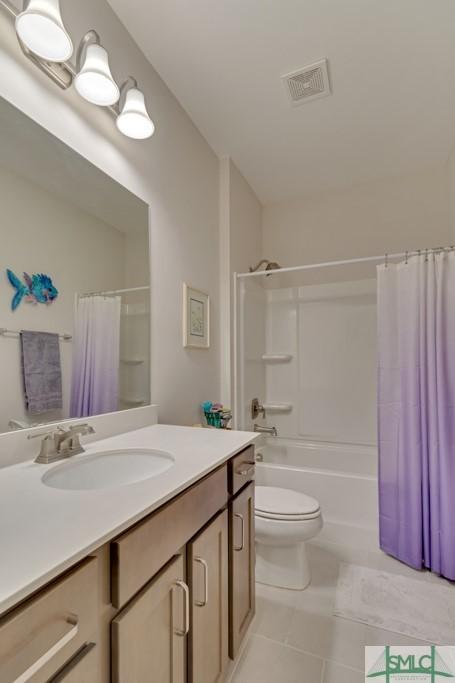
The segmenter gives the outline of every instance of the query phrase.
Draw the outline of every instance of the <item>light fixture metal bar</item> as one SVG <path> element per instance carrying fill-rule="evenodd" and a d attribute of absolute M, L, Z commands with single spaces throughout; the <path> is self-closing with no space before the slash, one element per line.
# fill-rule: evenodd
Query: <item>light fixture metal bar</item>
<path fill-rule="evenodd" d="M 31 52 L 23 43 L 18 36 L 18 41 L 24 55 L 56 84 L 63 90 L 67 90 L 72 85 L 73 79 L 73 73 L 68 68 L 67 63 L 52 63 L 42 60 Z M 1 3 L 4 0 L 0 0 Z"/>
<path fill-rule="evenodd" d="M 0 0 L 0 5 L 15 19 L 19 13 L 19 12 L 12 4 L 12 3 L 7 0 Z"/>

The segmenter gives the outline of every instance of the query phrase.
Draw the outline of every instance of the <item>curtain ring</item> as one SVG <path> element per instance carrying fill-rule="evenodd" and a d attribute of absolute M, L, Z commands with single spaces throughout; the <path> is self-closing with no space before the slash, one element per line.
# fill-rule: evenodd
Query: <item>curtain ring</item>
<path fill-rule="evenodd" d="M 386 253 L 385 256 L 385 268 L 389 267 L 388 266 L 388 253 Z"/>
<path fill-rule="evenodd" d="M 425 262 L 428 262 L 428 255 L 429 251 L 427 247 L 425 250 Z"/>
<path fill-rule="evenodd" d="M 408 253 L 410 252 L 406 251 L 405 254 L 405 263 L 407 266 L 408 262 Z"/>

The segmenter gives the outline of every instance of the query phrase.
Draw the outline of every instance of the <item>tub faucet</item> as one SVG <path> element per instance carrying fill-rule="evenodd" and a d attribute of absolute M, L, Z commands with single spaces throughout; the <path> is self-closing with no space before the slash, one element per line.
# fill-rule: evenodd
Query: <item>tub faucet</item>
<path fill-rule="evenodd" d="M 253 398 L 251 404 L 251 419 L 254 420 L 261 414 L 264 419 L 266 416 L 265 408 L 259 403 L 259 399 L 257 398 Z"/>
<path fill-rule="evenodd" d="M 275 426 L 271 427 L 264 427 L 257 424 L 254 424 L 254 432 L 269 434 L 277 438 L 278 434 L 277 430 Z"/>

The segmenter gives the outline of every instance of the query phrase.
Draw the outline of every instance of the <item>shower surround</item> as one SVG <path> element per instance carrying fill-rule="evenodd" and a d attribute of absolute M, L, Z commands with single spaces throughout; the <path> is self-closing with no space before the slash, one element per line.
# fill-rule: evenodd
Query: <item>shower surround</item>
<path fill-rule="evenodd" d="M 266 405 L 266 420 L 256 420 L 260 425 L 277 426 L 278 438 L 264 440 L 263 462 L 258 465 L 257 480 L 259 484 L 293 488 L 319 499 L 323 513 L 324 528 L 318 540 L 368 552 L 378 548 L 377 454 L 376 435 L 377 350 L 376 329 L 376 282 L 374 278 L 294 287 L 274 287 L 277 275 L 269 278 L 251 278 L 239 282 L 239 420 L 242 428 L 252 428 L 249 408 L 251 399 L 257 397 Z"/>

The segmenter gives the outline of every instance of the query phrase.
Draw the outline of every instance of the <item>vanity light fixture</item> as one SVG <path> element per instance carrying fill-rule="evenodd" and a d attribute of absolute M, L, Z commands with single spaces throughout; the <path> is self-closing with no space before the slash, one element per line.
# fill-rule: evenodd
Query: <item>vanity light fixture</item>
<path fill-rule="evenodd" d="M 144 95 L 138 87 L 136 79 L 130 76 L 126 82 L 122 85 L 119 106 L 120 112 L 116 121 L 117 128 L 126 136 L 135 139 L 146 139 L 153 135 L 155 128 L 154 124 L 147 112 Z"/>
<path fill-rule="evenodd" d="M 73 51 L 73 43 L 63 24 L 59 0 L 24 0 L 22 12 L 18 14 L 15 20 L 16 31 L 19 38 L 29 50 L 40 58 L 49 62 L 63 62 L 71 58 Z"/>
<path fill-rule="evenodd" d="M 88 31 L 82 39 L 78 48 L 76 58 L 76 65 L 69 61 L 73 53 L 73 43 L 63 24 L 60 8 L 60 0 L 23 0 L 23 10 L 18 10 L 11 0 L 0 0 L 0 10 L 4 11 L 15 26 L 19 44 L 26 57 L 64 91 L 68 90 L 73 84 L 79 95 L 89 102 L 104 107 L 116 121 L 117 129 L 126 136 L 134 139 L 143 140 L 153 135 L 155 127 L 148 113 L 143 92 L 139 89 L 136 80 L 130 76 L 120 90 L 110 70 L 108 53 L 101 43 L 98 33 L 93 30 Z"/>
<path fill-rule="evenodd" d="M 101 106 L 113 106 L 118 100 L 120 95 L 120 91 L 112 76 L 109 64 L 108 54 L 104 47 L 100 44 L 100 38 L 96 31 L 90 30 L 82 39 L 78 50 L 77 59 L 77 74 L 74 80 L 74 84 L 77 91 L 82 97 L 91 103 Z"/>

